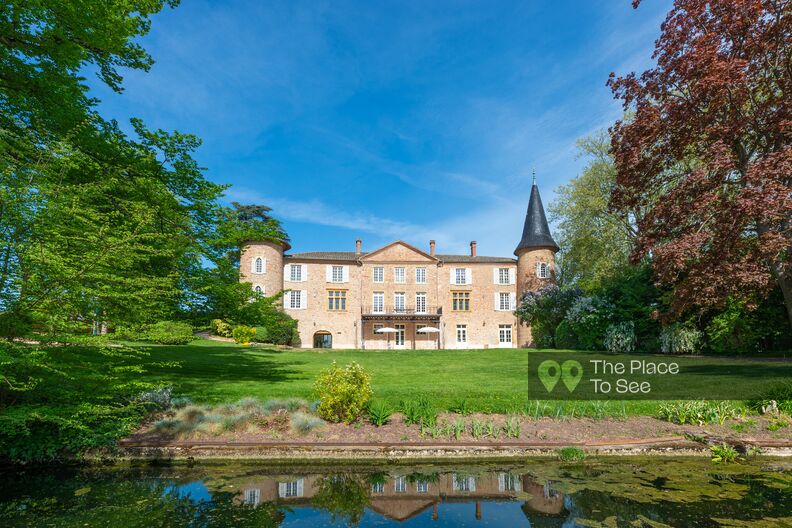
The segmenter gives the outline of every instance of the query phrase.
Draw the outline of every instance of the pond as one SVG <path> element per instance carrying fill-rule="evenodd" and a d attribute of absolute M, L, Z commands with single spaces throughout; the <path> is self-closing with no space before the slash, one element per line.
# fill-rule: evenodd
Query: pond
<path fill-rule="evenodd" d="M 641 527 L 749 527 L 792 526 L 792 460 L 764 458 L 736 464 L 719 465 L 702 458 L 592 458 L 582 463 L 563 463 L 542 458 L 497 464 L 331 466 L 235 464 L 198 464 L 194 466 L 13 470 L 0 471 L 0 526 L 117 527 L 217 527 L 422 526 Z"/>

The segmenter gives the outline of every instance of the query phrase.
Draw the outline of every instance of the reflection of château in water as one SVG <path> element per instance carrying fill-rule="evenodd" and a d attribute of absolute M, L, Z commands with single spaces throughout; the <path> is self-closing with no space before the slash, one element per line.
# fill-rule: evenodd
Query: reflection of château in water
<path fill-rule="evenodd" d="M 476 502 L 470 512 L 477 520 L 487 517 L 480 501 L 501 500 L 523 500 L 522 510 L 533 526 L 541 527 L 560 526 L 566 516 L 563 494 L 554 491 L 549 484 L 539 484 L 529 475 L 522 475 L 506 472 L 492 472 L 474 476 L 455 473 L 446 473 L 423 478 L 413 475 L 400 475 L 385 477 L 369 484 L 370 499 L 366 507 L 394 521 L 405 521 L 432 507 L 432 519 L 437 520 L 440 516 L 438 505 L 443 502 Z M 266 477 L 246 484 L 235 497 L 235 503 L 256 506 L 263 503 L 274 503 L 285 506 L 302 504 L 308 506 L 319 491 L 322 479 L 335 478 L 327 475 L 310 475 L 301 477 Z"/>

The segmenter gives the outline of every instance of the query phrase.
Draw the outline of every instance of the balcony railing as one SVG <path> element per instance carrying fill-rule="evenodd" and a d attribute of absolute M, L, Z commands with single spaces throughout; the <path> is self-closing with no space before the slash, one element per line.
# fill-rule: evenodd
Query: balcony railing
<path fill-rule="evenodd" d="M 421 309 L 415 306 L 405 306 L 401 307 L 389 306 L 376 307 L 377 309 L 372 305 L 364 305 L 361 312 L 365 315 L 438 315 L 442 314 L 442 307 L 431 306 L 427 305 Z"/>

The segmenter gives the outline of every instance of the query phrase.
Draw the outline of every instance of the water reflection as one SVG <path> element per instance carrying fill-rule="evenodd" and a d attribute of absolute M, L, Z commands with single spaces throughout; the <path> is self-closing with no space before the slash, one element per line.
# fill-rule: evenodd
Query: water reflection
<path fill-rule="evenodd" d="M 227 526 L 240 527 L 367 526 L 520 526 L 543 527 L 792 526 L 792 478 L 788 461 L 769 461 L 718 467 L 705 460 L 607 459 L 571 465 L 544 460 L 506 466 L 445 466 L 365 468 L 225 466 L 47 471 L 7 472 L 0 475 L 0 526 Z"/>

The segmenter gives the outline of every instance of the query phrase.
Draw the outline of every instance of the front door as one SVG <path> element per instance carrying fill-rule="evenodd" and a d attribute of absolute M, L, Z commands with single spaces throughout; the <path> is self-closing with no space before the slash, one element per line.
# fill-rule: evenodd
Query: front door
<path fill-rule="evenodd" d="M 404 348 L 405 344 L 405 326 L 406 325 L 402 324 L 395 325 L 396 330 L 395 339 L 395 348 Z"/>

